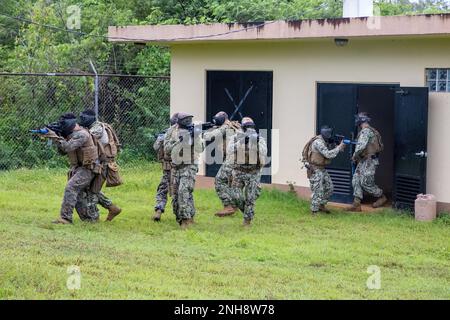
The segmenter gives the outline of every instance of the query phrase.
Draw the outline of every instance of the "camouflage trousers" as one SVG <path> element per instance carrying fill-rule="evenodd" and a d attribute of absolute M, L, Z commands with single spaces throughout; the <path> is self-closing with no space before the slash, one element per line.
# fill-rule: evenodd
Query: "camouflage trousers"
<path fill-rule="evenodd" d="M 225 163 L 223 163 L 220 168 L 215 178 L 215 189 L 218 196 L 222 202 L 223 206 L 227 206 L 232 205 L 231 183 L 232 169 L 232 165 Z"/>
<path fill-rule="evenodd" d="M 379 163 L 378 159 L 367 158 L 360 161 L 357 166 L 353 178 L 352 183 L 354 191 L 354 197 L 356 198 L 363 199 L 363 193 L 365 192 L 376 197 L 380 197 L 383 193 L 383 190 L 378 187 L 375 183 L 375 175 L 377 167 Z"/>
<path fill-rule="evenodd" d="M 176 217 L 177 222 L 181 223 L 181 221 L 190 219 L 195 216 L 195 210 L 194 203 L 193 194 L 195 183 L 195 179 L 198 169 L 198 165 L 194 164 L 187 165 L 182 165 L 172 169 L 173 189 L 172 201 L 173 211 Z"/>
<path fill-rule="evenodd" d="M 163 170 L 163 173 L 159 184 L 157 189 L 156 198 L 155 210 L 159 209 L 162 213 L 163 211 L 164 213 L 170 188 L 171 174 L 171 170 Z"/>
<path fill-rule="evenodd" d="M 248 220 L 252 220 L 254 216 L 254 207 L 256 201 L 260 195 L 261 191 L 260 181 L 261 177 L 261 171 L 258 169 L 257 171 L 247 172 L 241 171 L 237 169 L 233 169 L 232 172 L 231 195 L 232 195 L 233 204 L 240 209 L 243 213 L 244 219 Z"/>
<path fill-rule="evenodd" d="M 309 177 L 311 192 L 312 192 L 311 199 L 311 205 L 310 207 L 311 211 L 318 211 L 320 206 L 326 204 L 330 198 L 333 193 L 333 184 L 330 176 L 325 169 L 315 169 L 310 178 Z"/>
<path fill-rule="evenodd" d="M 76 208 L 81 220 L 86 221 L 98 221 L 98 210 L 96 207 L 96 201 L 94 206 L 95 211 L 89 203 L 94 199 L 86 194 L 90 193 L 89 188 L 94 175 L 92 171 L 83 167 L 78 167 L 76 168 L 72 168 L 69 174 L 69 179 L 64 192 L 64 196 L 60 212 L 61 218 L 71 221 L 73 220 L 73 209 Z"/>
<path fill-rule="evenodd" d="M 111 199 L 107 197 L 104 193 L 100 191 L 96 196 L 97 196 L 98 204 L 100 204 L 103 208 L 108 209 L 112 206 L 113 203 Z M 102 163 L 104 168 L 106 168 L 106 170 L 110 170 L 108 167 L 108 163 L 109 163 L 108 161 Z M 107 171 L 104 171 L 103 173 L 105 180 L 106 178 Z"/>
<path fill-rule="evenodd" d="M 106 196 L 103 192 L 99 192 L 96 196 L 97 200 L 98 200 L 98 204 L 100 204 L 103 208 L 108 209 L 113 203 L 111 199 Z"/>
<path fill-rule="evenodd" d="M 81 220 L 94 222 L 99 219 L 99 211 L 97 205 L 99 202 L 99 195 L 92 192 L 88 189 L 81 192 L 76 203 L 75 208 Z"/>

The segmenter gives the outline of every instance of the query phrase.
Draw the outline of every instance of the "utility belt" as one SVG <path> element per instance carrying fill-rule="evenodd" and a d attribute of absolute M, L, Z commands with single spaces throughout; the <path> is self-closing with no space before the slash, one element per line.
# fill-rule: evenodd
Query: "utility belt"
<path fill-rule="evenodd" d="M 316 170 L 325 170 L 325 166 L 321 166 L 309 164 L 305 164 L 305 166 L 307 169 L 307 178 L 310 179 L 313 174 L 314 174 Z"/>
<path fill-rule="evenodd" d="M 370 154 L 363 156 L 362 156 L 360 160 L 365 160 L 370 159 L 374 160 L 379 159 L 379 153 L 375 153 L 377 154 Z"/>
<path fill-rule="evenodd" d="M 104 167 L 102 163 L 96 162 L 97 163 L 93 163 L 84 165 L 73 165 L 70 169 L 68 173 L 68 180 L 69 180 L 74 176 L 76 169 L 80 168 L 84 168 L 91 171 L 94 175 L 90 185 L 90 191 L 94 193 L 99 193 L 106 179 L 103 174 L 104 172 Z"/>
<path fill-rule="evenodd" d="M 75 165 L 73 163 L 71 166 L 70 171 L 74 170 L 78 168 L 82 167 L 89 170 L 94 171 L 97 167 L 97 166 L 101 164 L 93 163 L 83 165 L 82 163 L 79 163 Z"/>
<path fill-rule="evenodd" d="M 71 166 L 67 174 L 67 179 L 69 180 L 75 175 L 75 171 L 79 168 L 84 168 L 91 171 L 95 174 L 94 168 L 95 170 L 95 164 L 93 163 L 94 164 L 80 165 L 71 165 Z"/>
<path fill-rule="evenodd" d="M 244 166 L 240 165 L 242 166 L 235 167 L 235 170 L 240 171 L 246 173 L 256 173 L 260 171 L 261 167 L 259 166 L 254 165 L 248 166 Z"/>
<path fill-rule="evenodd" d="M 171 163 L 171 169 L 178 170 L 180 170 L 188 166 L 193 165 L 191 164 L 179 164 L 177 165 L 173 163 Z"/>

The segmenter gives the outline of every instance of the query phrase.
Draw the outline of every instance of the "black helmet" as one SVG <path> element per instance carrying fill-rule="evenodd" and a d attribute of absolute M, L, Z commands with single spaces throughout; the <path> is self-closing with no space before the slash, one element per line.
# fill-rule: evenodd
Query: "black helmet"
<path fill-rule="evenodd" d="M 212 121 L 215 125 L 220 126 L 224 124 L 227 119 L 228 121 L 228 114 L 226 112 L 222 111 L 220 111 L 213 117 Z"/>
<path fill-rule="evenodd" d="M 65 113 L 60 117 L 59 121 L 61 129 L 61 133 L 63 137 L 66 137 L 70 135 L 73 131 L 77 123 L 77 118 L 75 114 L 73 113 Z"/>
<path fill-rule="evenodd" d="M 194 116 L 186 113 L 180 112 L 179 114 L 178 112 L 177 123 L 181 128 L 188 128 L 192 126 L 193 124 L 192 120 Z"/>
<path fill-rule="evenodd" d="M 87 109 L 80 113 L 79 120 L 79 124 L 84 127 L 86 128 L 90 128 L 90 127 L 96 120 L 96 115 L 93 109 Z"/>
<path fill-rule="evenodd" d="M 178 120 L 178 117 L 179 113 L 174 113 L 170 119 L 170 125 L 172 126 L 176 124 Z"/>
<path fill-rule="evenodd" d="M 245 130 L 249 128 L 253 128 L 253 130 L 256 126 L 252 118 L 248 117 L 244 117 L 243 119 L 242 117 L 241 124 L 242 128 Z"/>
<path fill-rule="evenodd" d="M 320 129 L 320 134 L 325 140 L 329 140 L 333 135 L 333 128 L 332 128 L 327 125 L 322 125 Z"/>
<path fill-rule="evenodd" d="M 358 126 L 362 124 L 363 123 L 368 123 L 372 120 L 371 119 L 368 114 L 369 113 L 363 112 L 361 112 L 356 115 L 355 116 L 355 126 Z"/>

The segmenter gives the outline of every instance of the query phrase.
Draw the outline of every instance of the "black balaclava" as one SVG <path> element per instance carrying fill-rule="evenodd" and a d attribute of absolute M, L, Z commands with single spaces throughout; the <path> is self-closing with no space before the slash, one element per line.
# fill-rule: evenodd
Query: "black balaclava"
<path fill-rule="evenodd" d="M 65 113 L 60 117 L 59 122 L 61 129 L 61 135 L 64 137 L 68 137 L 73 131 L 77 123 L 77 117 L 72 113 Z"/>
<path fill-rule="evenodd" d="M 86 128 L 90 128 L 90 127 L 96 120 L 96 115 L 94 111 L 90 109 L 87 109 L 80 114 L 79 119 L 79 124 L 84 127 Z"/>

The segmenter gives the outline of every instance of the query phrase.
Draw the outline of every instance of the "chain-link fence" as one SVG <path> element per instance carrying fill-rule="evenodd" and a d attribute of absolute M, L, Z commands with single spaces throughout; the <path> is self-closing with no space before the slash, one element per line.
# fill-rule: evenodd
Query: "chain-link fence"
<path fill-rule="evenodd" d="M 78 115 L 82 110 L 95 107 L 95 75 L 75 74 L 0 74 L 0 170 L 7 170 L 25 167 L 56 167 L 66 164 L 64 157 L 59 156 L 55 147 L 49 145 L 48 141 L 30 133 L 30 129 L 39 128 L 57 120 L 62 113 L 73 112 Z M 156 134 L 169 125 L 169 114 L 170 82 L 168 77 L 156 77 L 117 75 L 98 75 L 98 111 L 100 120 L 110 123 L 116 130 L 123 147 L 119 161 L 123 164 L 131 164 L 141 161 L 155 161 L 155 154 L 152 147 Z"/>

